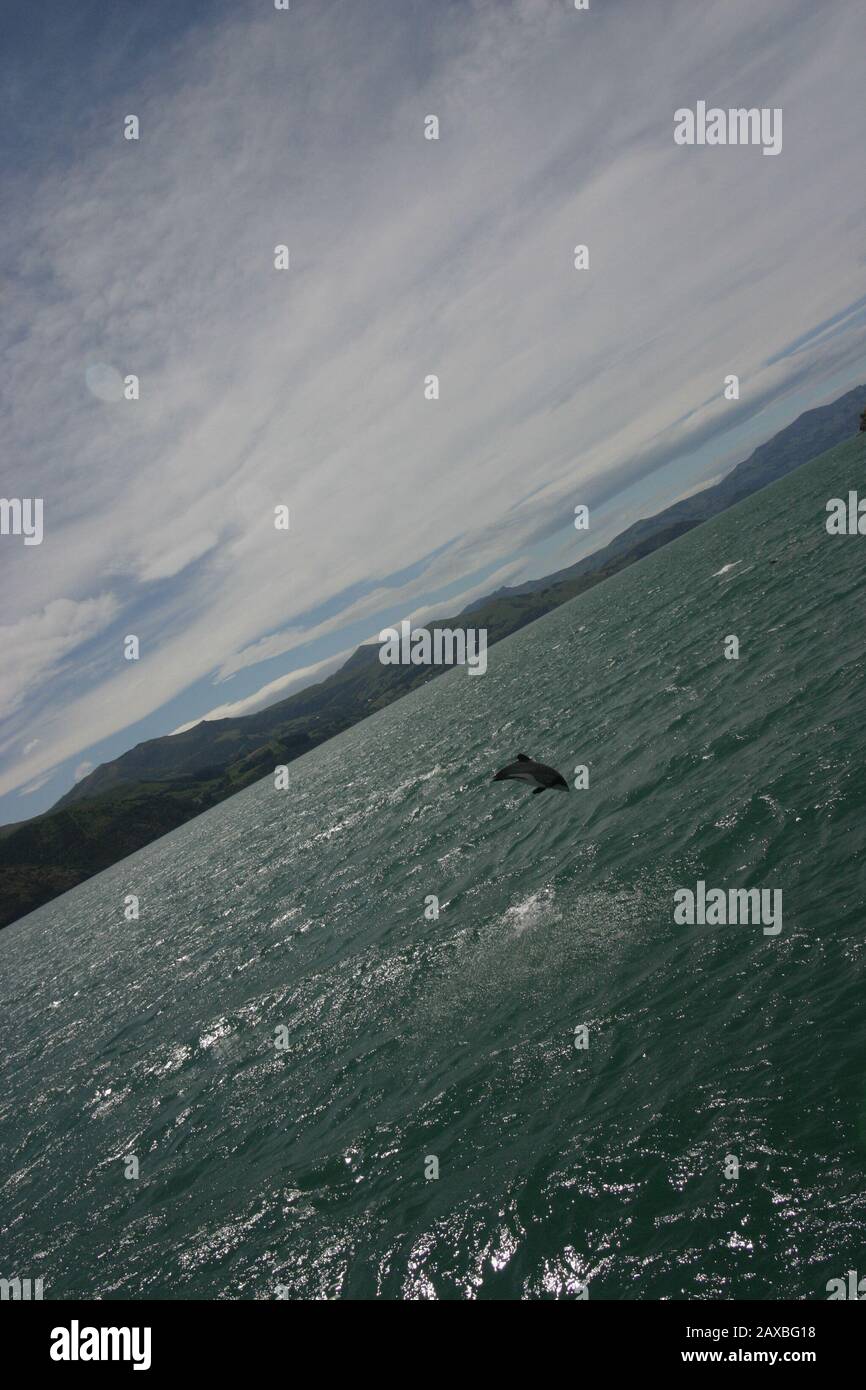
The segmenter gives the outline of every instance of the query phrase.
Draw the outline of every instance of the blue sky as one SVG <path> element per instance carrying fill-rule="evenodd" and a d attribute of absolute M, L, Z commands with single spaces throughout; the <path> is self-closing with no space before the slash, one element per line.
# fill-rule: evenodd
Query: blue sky
<path fill-rule="evenodd" d="M 866 257 L 862 244 L 863 54 L 866 11 L 843 0 L 737 0 L 698 7 L 689 0 L 608 0 L 576 13 L 565 0 L 350 0 L 295 0 L 284 14 L 266 0 L 49 4 L 5 8 L 0 53 L 0 140 L 5 190 L 0 264 L 3 496 L 45 498 L 45 539 L 39 547 L 1 536 L 0 820 L 17 821 L 45 809 L 94 764 L 206 716 L 253 711 L 334 668 L 355 645 L 405 616 L 452 612 L 481 593 L 569 564 L 643 516 L 721 474 L 800 412 L 866 379 Z M 697 103 L 783 108 L 783 152 L 768 159 L 756 148 L 675 146 L 673 111 Z M 141 400 L 118 400 L 112 385 L 129 372 L 140 376 Z M 591 505 L 588 536 L 570 526 L 575 503 Z M 291 507 L 291 532 L 274 531 L 273 506 Z M 275 244 L 290 245 L 291 270 L 273 270 Z M 590 270 L 574 271 L 574 244 L 590 246 Z M 741 400 L 723 400 L 724 377 L 739 374 Z M 138 635 L 142 659 L 124 661 L 123 638 Z M 142 122 L 139 142 L 122 139 L 128 113 Z M 427 374 L 440 376 L 440 400 L 423 399 Z M 429 113 L 440 117 L 439 142 L 422 138 Z"/>

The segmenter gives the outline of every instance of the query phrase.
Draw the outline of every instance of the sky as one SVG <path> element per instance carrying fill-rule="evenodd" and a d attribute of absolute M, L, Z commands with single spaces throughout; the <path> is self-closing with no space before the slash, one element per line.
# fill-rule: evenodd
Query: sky
<path fill-rule="evenodd" d="M 0 34 L 0 145 L 4 190 L 0 229 L 0 494 L 44 500 L 43 543 L 0 535 L 0 823 L 41 813 L 91 768 L 141 742 L 210 717 L 251 712 L 326 674 L 385 625 L 454 612 L 480 594 L 569 565 L 635 521 L 718 477 L 800 413 L 866 380 L 866 251 L 862 234 L 866 7 L 843 0 L 591 0 L 588 12 L 559 0 L 294 0 L 284 13 L 269 0 L 48 1 L 3 7 Z M 673 112 L 703 100 L 711 106 L 782 108 L 783 149 L 676 145 Z M 590 531 L 574 531 L 574 506 L 590 506 Z M 274 247 L 289 246 L 289 270 L 274 269 Z M 727 374 L 740 377 L 740 399 L 724 399 Z M 575 245 L 589 246 L 589 269 L 574 269 Z M 276 506 L 290 507 L 289 531 L 274 528 Z M 139 117 L 140 139 L 123 139 L 127 115 Z M 140 399 L 124 399 L 122 381 L 137 375 Z M 139 637 L 140 659 L 124 659 L 128 635 Z M 439 376 L 439 399 L 424 398 L 428 375 Z M 439 140 L 424 139 L 428 116 L 438 116 Z"/>

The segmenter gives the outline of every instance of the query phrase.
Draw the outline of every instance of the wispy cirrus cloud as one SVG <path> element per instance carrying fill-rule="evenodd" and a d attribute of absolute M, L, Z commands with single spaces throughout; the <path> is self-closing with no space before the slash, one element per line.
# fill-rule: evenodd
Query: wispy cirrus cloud
<path fill-rule="evenodd" d="M 0 626 L 0 649 L 14 655 L 14 660 L 5 660 L 0 671 L 0 717 L 8 717 L 35 693 L 43 694 L 46 683 L 57 673 L 64 659 L 98 633 L 104 632 L 118 612 L 118 602 L 110 593 L 78 601 L 67 598 L 52 599 L 40 610 L 9 624 Z M 32 738 L 24 747 L 24 754 L 33 755 L 41 740 Z"/>

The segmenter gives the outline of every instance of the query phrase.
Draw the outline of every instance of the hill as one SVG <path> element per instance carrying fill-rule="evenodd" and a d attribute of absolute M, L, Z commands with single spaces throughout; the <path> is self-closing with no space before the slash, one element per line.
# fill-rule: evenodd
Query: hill
<path fill-rule="evenodd" d="M 31 820 L 0 828 L 0 928 L 237 792 L 442 673 L 447 668 L 382 665 L 377 644 L 360 647 L 337 672 L 254 715 L 202 722 L 184 733 L 149 740 L 95 769 L 60 799 L 51 810 Z M 489 646 L 850 437 L 856 431 L 859 412 L 866 406 L 866 386 L 860 386 L 829 405 L 807 412 L 757 450 L 719 483 L 634 524 L 606 546 L 576 564 L 542 579 L 503 589 L 472 604 L 459 615 L 426 625 L 432 630 L 464 625 L 487 628 Z"/>

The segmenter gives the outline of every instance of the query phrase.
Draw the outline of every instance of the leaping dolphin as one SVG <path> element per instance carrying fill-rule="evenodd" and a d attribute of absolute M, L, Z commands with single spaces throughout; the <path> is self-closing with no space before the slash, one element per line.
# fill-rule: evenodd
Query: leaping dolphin
<path fill-rule="evenodd" d="M 518 753 L 516 761 L 507 765 L 497 772 L 492 780 L 519 780 L 533 785 L 533 796 L 549 789 L 569 790 L 568 784 L 558 771 L 551 767 L 533 760 L 523 753 Z"/>

